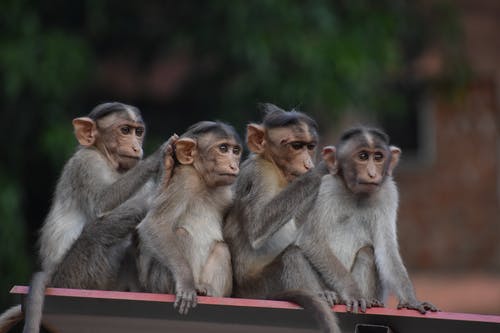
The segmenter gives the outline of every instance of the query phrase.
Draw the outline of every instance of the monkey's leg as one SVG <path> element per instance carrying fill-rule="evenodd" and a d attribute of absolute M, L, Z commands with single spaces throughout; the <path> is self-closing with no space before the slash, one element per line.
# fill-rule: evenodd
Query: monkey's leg
<path fill-rule="evenodd" d="M 335 292 L 326 289 L 322 286 L 319 278 L 306 258 L 299 247 L 292 245 L 284 250 L 273 262 L 268 265 L 260 272 L 254 276 L 246 279 L 237 286 L 235 293 L 236 297 L 246 297 L 267 298 L 285 290 L 304 290 L 321 297 L 332 307 L 338 300 Z"/>
<path fill-rule="evenodd" d="M 370 301 L 374 302 L 373 306 L 383 305 L 380 298 L 380 283 L 375 260 L 374 251 L 372 246 L 366 246 L 361 248 L 356 255 L 351 271 L 353 278 L 356 282 L 364 298 Z M 376 300 L 380 301 L 379 305 Z"/>
<path fill-rule="evenodd" d="M 219 297 L 224 296 L 230 296 L 232 289 L 232 273 L 230 252 L 228 246 L 223 242 L 216 242 L 203 268 L 200 279 L 200 284 L 197 288 L 200 293 L 209 296 L 215 296 Z"/>
<path fill-rule="evenodd" d="M 62 288 L 98 289 L 114 289 L 121 262 L 122 262 L 126 252 L 126 241 L 136 225 L 144 216 L 147 210 L 144 203 L 141 199 L 129 200 L 97 220 L 89 222 L 84 228 L 80 236 L 74 243 L 54 272 L 50 285 Z"/>
<path fill-rule="evenodd" d="M 295 245 L 291 245 L 281 254 L 281 276 L 281 285 L 284 290 L 295 289 L 305 290 L 315 294 L 322 298 L 331 306 L 339 303 L 340 301 L 337 295 L 334 291 L 327 289 L 322 285 L 321 280 L 307 259 L 303 254 L 301 249 Z"/>

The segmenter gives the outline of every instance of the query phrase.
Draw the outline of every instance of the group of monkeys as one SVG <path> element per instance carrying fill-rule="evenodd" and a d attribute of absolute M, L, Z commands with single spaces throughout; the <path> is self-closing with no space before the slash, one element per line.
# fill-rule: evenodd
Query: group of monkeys
<path fill-rule="evenodd" d="M 270 103 L 260 105 L 264 114 L 262 123 L 247 124 L 246 145 L 251 154 L 239 166 L 244 146 L 234 128 L 222 122 L 203 121 L 192 125 L 182 136 L 173 135 L 152 155 L 142 160 L 145 123 L 138 108 L 113 101 L 98 105 L 85 117 L 73 119 L 75 134 L 80 146 L 64 167 L 56 188 L 52 206 L 40 233 L 40 249 L 41 271 L 34 274 L 26 304 L 12 308 L 0 319 L 0 332 L 25 317 L 24 333 L 39 332 L 45 288 L 52 287 L 172 293 L 176 295 L 175 306 L 184 315 L 197 304 L 197 295 L 279 299 L 293 301 L 313 311 L 322 330 L 326 332 L 341 332 L 330 306 L 344 303 L 349 311 L 356 312 L 380 305 L 390 290 L 399 298 L 399 308 L 415 309 L 422 313 L 438 310 L 433 304 L 418 301 L 399 253 L 396 232 L 398 192 L 391 175 L 399 160 L 401 149 L 390 145 L 388 136 L 382 130 L 361 126 L 344 131 L 336 145 L 322 148 L 322 159 L 316 167 L 313 162 L 318 141 L 318 126 L 312 118 L 299 111 L 286 111 Z"/>

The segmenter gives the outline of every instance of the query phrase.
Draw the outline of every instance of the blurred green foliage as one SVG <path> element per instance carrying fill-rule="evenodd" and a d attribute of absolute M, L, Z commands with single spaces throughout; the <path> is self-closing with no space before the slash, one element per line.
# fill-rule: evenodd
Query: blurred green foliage
<path fill-rule="evenodd" d="M 424 23 L 430 18 L 411 1 L 367 0 L 335 1 L 277 1 L 125 1 L 109 0 L 47 1 L 5 0 L 0 3 L 0 141 L 2 157 L 0 164 L 0 277 L 0 310 L 8 304 L 7 291 L 13 283 L 26 283 L 32 268 L 35 232 L 48 208 L 56 176 L 76 144 L 71 132 L 70 118 L 84 114 L 104 99 L 116 99 L 154 105 L 164 108 L 194 109 L 190 112 L 166 113 L 153 117 L 172 124 L 181 117 L 187 125 L 202 118 L 218 118 L 235 124 L 237 128 L 249 120 L 259 118 L 254 106 L 256 102 L 271 101 L 286 108 L 301 107 L 321 120 L 333 119 L 346 110 L 353 109 L 377 113 L 406 111 L 400 91 L 392 88 L 395 82 L 408 79 L 408 67 L 433 37 L 439 36 L 455 55 L 459 46 L 455 15 L 448 5 L 438 7 L 440 18 L 431 25 Z M 154 60 L 176 54 L 188 59 L 190 68 L 179 89 L 171 96 L 158 102 L 144 92 L 138 97 L 109 93 L 106 87 L 96 85 L 100 59 L 125 59 L 140 72 L 146 72 Z M 450 72 L 457 73 L 459 60 Z"/>

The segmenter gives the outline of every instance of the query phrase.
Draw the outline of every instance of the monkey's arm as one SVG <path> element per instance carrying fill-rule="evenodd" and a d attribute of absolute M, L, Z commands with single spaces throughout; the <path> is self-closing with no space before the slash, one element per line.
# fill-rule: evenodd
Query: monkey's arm
<path fill-rule="evenodd" d="M 277 231 L 293 218 L 303 214 L 309 209 L 316 198 L 321 181 L 322 176 L 329 172 L 323 162 L 314 169 L 301 176 L 295 180 L 268 202 L 258 202 L 254 208 L 257 212 L 254 218 L 254 228 L 248 231 L 251 244 L 254 249 L 258 249 Z M 301 220 L 297 223 L 301 224 Z"/>
<path fill-rule="evenodd" d="M 333 253 L 330 248 L 322 230 L 316 230 L 311 225 L 318 225 L 318 223 L 313 223 L 309 220 L 306 226 L 303 234 L 299 241 L 299 246 L 308 260 L 318 273 L 329 289 L 337 292 L 341 299 L 342 303 L 346 304 L 349 311 L 358 312 L 358 304 L 361 308 L 361 312 L 365 312 L 367 307 L 371 307 L 373 300 L 366 300 L 362 298 L 360 290 L 349 271 Z"/>
<path fill-rule="evenodd" d="M 394 291 L 399 299 L 398 308 L 405 308 L 414 309 L 424 314 L 427 310 L 434 311 L 438 310 L 432 303 L 418 301 L 412 284 L 399 252 L 396 233 L 396 210 L 392 209 L 384 216 L 377 221 L 377 226 L 375 226 L 374 237 L 375 256 L 379 273 L 383 283 L 388 283 L 390 288 Z"/>
<path fill-rule="evenodd" d="M 173 151 L 172 144 L 176 140 L 176 136 L 174 135 L 151 155 L 147 158 L 141 161 L 135 166 L 122 175 L 116 181 L 111 184 L 107 184 L 97 179 L 93 189 L 88 190 L 94 192 L 95 198 L 95 209 L 98 216 L 113 209 L 136 193 L 150 177 L 154 176 L 159 170 L 165 155 L 169 154 Z M 172 165 L 167 166 L 172 167 Z"/>
<path fill-rule="evenodd" d="M 178 308 L 181 314 L 187 314 L 189 309 L 197 305 L 197 293 L 193 274 L 190 266 L 185 256 L 188 249 L 188 245 L 193 242 L 191 235 L 183 228 L 177 228 L 174 230 L 170 230 L 165 234 L 165 238 L 161 239 L 157 235 L 151 238 L 151 247 L 156 258 L 171 271 L 174 278 L 175 284 L 176 302 L 175 300 L 174 307 Z"/>
<path fill-rule="evenodd" d="M 166 191 L 160 192 L 156 198 L 152 208 L 148 213 L 146 217 L 137 227 L 141 244 L 141 246 L 146 247 L 149 253 L 159 261 L 161 265 L 169 269 L 173 276 L 175 283 L 176 300 L 174 306 L 179 308 L 179 312 L 183 313 L 187 313 L 190 307 L 196 306 L 197 299 L 193 274 L 186 256 L 188 252 L 188 246 L 193 240 L 190 234 L 178 224 L 183 214 L 188 210 L 190 199 L 186 197 L 182 192 L 173 190 L 179 188 L 184 188 L 181 175 L 178 177 L 174 177 L 170 186 Z"/>

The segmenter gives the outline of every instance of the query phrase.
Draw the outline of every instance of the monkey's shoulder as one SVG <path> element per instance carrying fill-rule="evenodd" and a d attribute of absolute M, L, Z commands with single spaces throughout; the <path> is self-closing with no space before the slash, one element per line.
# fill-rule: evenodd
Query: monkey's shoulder
<path fill-rule="evenodd" d="M 240 173 L 237 180 L 235 189 L 236 195 L 236 200 L 243 198 L 245 198 L 251 201 L 256 198 L 267 201 L 267 200 L 275 195 L 283 189 L 283 184 L 279 183 L 280 176 L 278 175 L 276 167 L 270 162 L 257 155 L 251 155 L 248 159 L 243 162 L 240 169 Z"/>
<path fill-rule="evenodd" d="M 97 179 L 95 179 L 97 174 L 99 176 L 97 181 L 105 181 L 109 180 L 111 182 L 115 180 L 119 176 L 117 171 L 114 170 L 109 164 L 106 159 L 97 149 L 91 148 L 79 148 L 66 163 L 61 174 L 61 178 L 68 177 L 71 179 L 79 179 L 83 182 L 90 182 Z"/>

